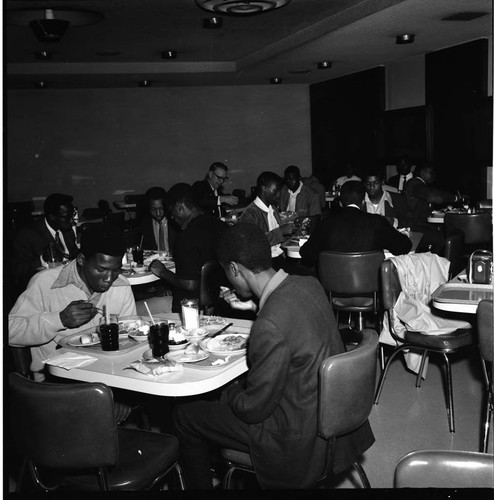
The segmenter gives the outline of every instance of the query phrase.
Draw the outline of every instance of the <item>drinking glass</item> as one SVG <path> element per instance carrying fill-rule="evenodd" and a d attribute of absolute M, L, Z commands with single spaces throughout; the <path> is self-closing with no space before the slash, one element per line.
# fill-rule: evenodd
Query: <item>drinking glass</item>
<path fill-rule="evenodd" d="M 199 327 L 199 303 L 198 299 L 184 299 L 181 301 L 182 317 L 183 325 L 186 330 L 190 330 L 195 329 Z"/>
<path fill-rule="evenodd" d="M 168 343 L 169 337 L 169 327 L 167 323 L 162 322 L 160 323 L 153 324 L 150 326 L 149 337 L 149 341 L 151 346 L 152 354 L 154 358 L 159 358 L 163 356 L 169 352 L 169 347 Z"/>
<path fill-rule="evenodd" d="M 142 247 L 138 246 L 134 246 L 132 249 L 132 253 L 133 259 L 136 263 L 142 265 L 143 263 L 143 251 Z"/>

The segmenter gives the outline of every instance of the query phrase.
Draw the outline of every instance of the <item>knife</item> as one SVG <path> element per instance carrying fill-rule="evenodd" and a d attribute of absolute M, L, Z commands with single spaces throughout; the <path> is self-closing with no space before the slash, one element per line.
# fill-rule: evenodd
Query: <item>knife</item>
<path fill-rule="evenodd" d="M 226 325 L 218 331 L 210 333 L 206 335 L 201 339 L 202 341 L 208 339 L 213 338 L 217 336 L 228 329 L 229 327 L 233 325 L 233 323 L 230 323 Z"/>

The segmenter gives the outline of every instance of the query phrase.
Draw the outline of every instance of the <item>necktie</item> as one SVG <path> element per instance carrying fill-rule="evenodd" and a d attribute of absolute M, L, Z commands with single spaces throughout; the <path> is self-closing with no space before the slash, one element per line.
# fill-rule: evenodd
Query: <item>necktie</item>
<path fill-rule="evenodd" d="M 402 191 L 406 182 L 406 175 L 402 175 L 400 179 L 399 187 L 399 191 Z"/>
<path fill-rule="evenodd" d="M 67 256 L 62 242 L 60 237 L 60 233 L 58 230 L 55 234 L 55 247 L 56 251 L 61 255 L 59 256 Z"/>

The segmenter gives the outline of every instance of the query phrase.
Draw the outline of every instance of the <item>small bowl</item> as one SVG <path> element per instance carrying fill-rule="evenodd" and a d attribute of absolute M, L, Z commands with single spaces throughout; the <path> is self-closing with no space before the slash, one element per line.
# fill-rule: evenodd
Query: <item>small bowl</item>
<path fill-rule="evenodd" d="M 180 344 L 169 344 L 169 350 L 172 351 L 176 351 L 185 349 L 190 342 L 188 341 L 185 342 Z"/>

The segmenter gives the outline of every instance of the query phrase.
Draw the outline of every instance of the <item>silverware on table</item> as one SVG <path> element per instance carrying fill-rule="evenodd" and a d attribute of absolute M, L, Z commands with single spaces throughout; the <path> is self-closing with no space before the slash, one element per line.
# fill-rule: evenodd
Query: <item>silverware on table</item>
<path fill-rule="evenodd" d="M 215 337 L 225 331 L 231 326 L 233 325 L 233 323 L 229 323 L 219 330 L 218 331 L 209 333 L 197 341 L 192 344 L 190 344 L 186 347 L 184 352 L 187 354 L 191 354 L 199 352 L 200 348 L 199 343 L 207 339 L 210 339 Z"/>

